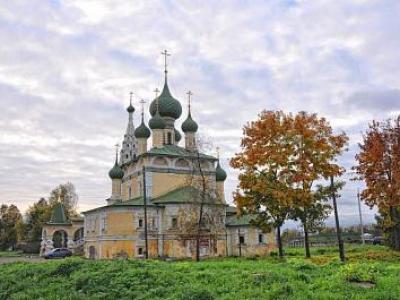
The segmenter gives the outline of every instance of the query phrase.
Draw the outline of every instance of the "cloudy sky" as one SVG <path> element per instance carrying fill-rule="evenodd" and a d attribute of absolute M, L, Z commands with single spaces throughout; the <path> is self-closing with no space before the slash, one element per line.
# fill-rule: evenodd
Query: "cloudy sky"
<path fill-rule="evenodd" d="M 128 104 L 130 91 L 145 99 L 152 99 L 154 87 L 162 87 L 163 79 L 161 50 L 168 49 L 172 54 L 169 65 L 169 80 L 172 93 L 186 107 L 186 90 L 193 90 L 193 115 L 199 124 L 201 134 L 212 138 L 214 145 L 220 147 L 224 165 L 229 172 L 226 188 L 227 198 L 232 201 L 231 191 L 236 187 L 236 174 L 228 166 L 228 158 L 238 149 L 243 124 L 255 118 L 262 109 L 280 109 L 293 112 L 305 110 L 327 117 L 336 131 L 345 130 L 351 138 L 350 150 L 341 160 L 348 169 L 354 164 L 354 156 L 362 132 L 373 118 L 383 119 L 400 114 L 400 0 L 272 1 L 178 1 L 90 1 L 76 0 L 60 1 L 27 0 L 23 1 L 1 1 L 0 13 L 0 203 L 15 203 L 23 210 L 58 184 L 70 181 L 75 184 L 80 198 L 78 207 L 83 210 L 105 204 L 104 199 L 109 196 L 111 187 L 107 173 L 113 162 L 114 144 L 122 139 L 128 118 L 125 108 Z M 356 198 L 357 184 L 346 185 L 339 208 L 344 222 L 357 222 L 357 205 Z M 373 212 L 363 206 L 366 220 L 373 220 Z M 140 99 L 134 98 L 136 107 Z"/>

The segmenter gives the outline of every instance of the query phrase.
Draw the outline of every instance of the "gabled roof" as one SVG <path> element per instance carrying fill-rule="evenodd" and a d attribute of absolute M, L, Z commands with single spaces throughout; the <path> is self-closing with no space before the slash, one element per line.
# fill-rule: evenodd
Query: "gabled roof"
<path fill-rule="evenodd" d="M 198 153 L 190 151 L 184 148 L 180 147 L 176 145 L 164 145 L 163 147 L 159 148 L 153 148 L 148 151 L 147 154 L 152 155 L 163 155 L 172 156 L 189 157 L 196 158 Z M 217 160 L 217 158 L 213 156 L 200 153 L 200 158 L 210 159 L 215 160 Z"/>
<path fill-rule="evenodd" d="M 165 194 L 151 200 L 155 204 L 163 204 L 170 203 L 168 204 L 177 203 L 201 203 L 201 191 L 195 187 L 189 186 L 184 186 L 171 191 Z M 209 204 L 215 204 L 215 198 L 213 199 L 207 199 L 202 203 Z"/>
<path fill-rule="evenodd" d="M 250 222 L 253 220 L 255 220 L 256 216 L 254 215 L 246 215 L 238 216 L 235 215 L 231 216 L 227 216 L 226 221 L 226 226 L 251 226 Z"/>
<path fill-rule="evenodd" d="M 48 224 L 62 224 L 66 225 L 71 223 L 70 222 L 65 215 L 64 206 L 60 201 L 59 203 L 57 203 L 53 209 L 50 221 L 49 220 Z"/>
<path fill-rule="evenodd" d="M 170 204 L 201 203 L 201 194 L 200 190 L 194 187 L 190 186 L 183 186 L 168 192 L 160 196 L 153 198 L 147 199 L 147 206 L 163 206 L 166 204 Z M 95 211 L 99 209 L 110 207 L 138 206 L 143 206 L 143 195 L 126 201 L 118 202 L 83 212 L 84 213 Z M 225 205 L 214 198 L 210 198 L 203 202 L 203 204 Z"/>

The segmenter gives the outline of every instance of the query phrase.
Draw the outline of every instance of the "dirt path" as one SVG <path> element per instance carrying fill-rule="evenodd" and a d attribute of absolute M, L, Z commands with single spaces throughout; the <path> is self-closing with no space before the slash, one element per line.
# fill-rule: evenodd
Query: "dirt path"
<path fill-rule="evenodd" d="M 15 262 L 41 262 L 45 261 L 42 257 L 36 256 L 30 256 L 32 257 L 26 256 L 23 256 L 19 257 L 0 257 L 0 264 L 5 264 Z"/>

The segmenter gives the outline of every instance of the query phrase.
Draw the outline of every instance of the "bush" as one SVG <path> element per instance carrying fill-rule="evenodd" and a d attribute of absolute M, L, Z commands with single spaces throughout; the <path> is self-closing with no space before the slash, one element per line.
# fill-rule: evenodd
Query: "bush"
<path fill-rule="evenodd" d="M 364 263 L 354 263 L 352 264 L 348 264 L 344 266 L 341 268 L 341 272 L 345 280 L 349 282 L 365 282 L 376 283 L 378 272 L 377 266 Z"/>

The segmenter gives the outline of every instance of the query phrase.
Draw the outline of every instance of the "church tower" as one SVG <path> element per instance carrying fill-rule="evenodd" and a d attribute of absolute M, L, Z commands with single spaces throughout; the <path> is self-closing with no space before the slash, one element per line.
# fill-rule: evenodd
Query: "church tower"
<path fill-rule="evenodd" d="M 196 133 L 198 129 L 198 126 L 196 122 L 192 119 L 191 112 L 191 96 L 192 94 L 190 90 L 187 94 L 188 94 L 188 115 L 186 119 L 182 124 L 181 128 L 185 135 L 185 147 L 186 149 L 191 151 L 195 151 L 197 147 L 196 144 Z"/>
<path fill-rule="evenodd" d="M 156 132 L 157 138 L 153 137 L 153 147 L 159 147 L 165 145 L 176 145 L 181 137 L 179 132 L 175 129 L 174 125 L 176 120 L 181 116 L 182 112 L 182 107 L 179 101 L 172 96 L 169 89 L 167 77 L 167 58 L 170 54 L 166 50 L 162 53 L 164 56 L 164 66 L 165 80 L 163 90 L 158 97 L 156 93 L 156 99 L 154 99 L 150 105 L 150 114 L 155 118 L 157 111 L 164 122 L 165 127 L 160 131 L 155 132 L 153 129 L 153 134 Z M 159 137 L 159 132 L 162 132 L 162 137 Z M 157 128 L 156 130 L 160 130 L 162 129 Z M 154 145 L 154 141 L 156 142 Z"/>
<path fill-rule="evenodd" d="M 116 154 L 115 163 L 113 167 L 109 172 L 109 176 L 112 181 L 112 191 L 111 196 L 108 201 L 110 205 L 111 204 L 122 200 L 121 188 L 122 180 L 124 173 L 122 169 L 118 163 L 118 145 L 116 145 Z"/>
<path fill-rule="evenodd" d="M 150 137 L 151 133 L 148 127 L 145 125 L 144 120 L 144 100 L 141 100 L 140 102 L 142 106 L 141 109 L 141 123 L 136 129 L 134 133 L 136 138 L 138 142 L 138 155 L 140 155 L 147 152 L 147 139 Z"/>
<path fill-rule="evenodd" d="M 133 122 L 133 114 L 135 110 L 135 109 L 132 105 L 132 97 L 133 93 L 131 91 L 130 96 L 130 104 L 127 108 L 127 111 L 129 115 L 128 123 L 126 133 L 125 133 L 120 154 L 120 162 L 121 164 L 125 164 L 131 161 L 131 160 L 135 160 L 138 154 L 138 144 L 134 134 L 135 130 Z"/>

